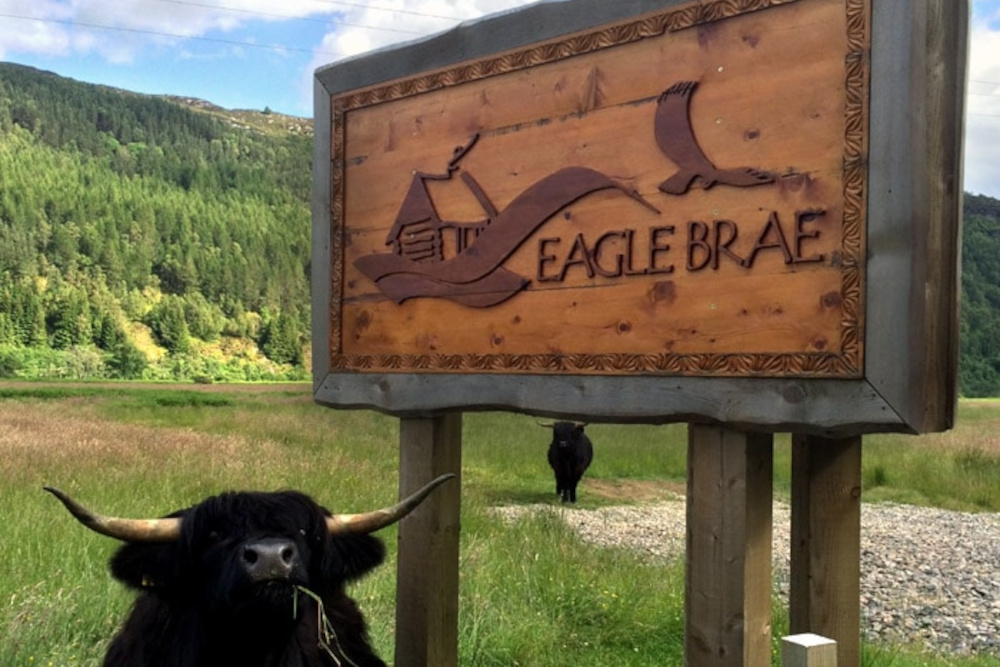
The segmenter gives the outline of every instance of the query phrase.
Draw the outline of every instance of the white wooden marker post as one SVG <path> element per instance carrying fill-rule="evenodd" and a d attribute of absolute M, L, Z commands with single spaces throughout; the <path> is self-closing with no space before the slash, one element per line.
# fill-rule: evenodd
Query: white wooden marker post
<path fill-rule="evenodd" d="M 837 667 L 837 643 L 832 640 L 813 633 L 803 633 L 782 638 L 782 654 L 781 667 Z"/>

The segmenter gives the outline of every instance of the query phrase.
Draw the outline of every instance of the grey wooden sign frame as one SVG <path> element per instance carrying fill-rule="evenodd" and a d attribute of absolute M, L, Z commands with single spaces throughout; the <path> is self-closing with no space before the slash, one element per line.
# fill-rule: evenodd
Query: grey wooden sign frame
<path fill-rule="evenodd" d="M 957 395 L 959 255 L 961 218 L 966 29 L 942 31 L 948 0 L 872 0 L 867 202 L 867 249 L 863 377 L 856 379 L 723 377 L 331 372 L 330 358 L 332 285 L 331 248 L 331 96 L 502 52 L 682 4 L 688 0 L 574 0 L 570 2 L 543 2 L 460 26 L 436 36 L 331 65 L 316 71 L 312 281 L 314 400 L 336 408 L 372 408 L 400 417 L 425 417 L 452 411 L 507 410 L 544 417 L 625 423 L 707 422 L 754 430 L 844 437 L 863 433 L 891 431 L 917 433 L 946 430 L 954 424 Z M 750 5 L 778 5 L 797 0 L 753 1 Z M 963 52 L 950 65 L 938 66 L 958 49 Z"/>

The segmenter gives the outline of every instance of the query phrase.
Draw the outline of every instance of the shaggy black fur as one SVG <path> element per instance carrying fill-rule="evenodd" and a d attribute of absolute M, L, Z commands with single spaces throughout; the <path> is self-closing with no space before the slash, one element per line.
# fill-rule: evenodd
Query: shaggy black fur
<path fill-rule="evenodd" d="M 370 647 L 365 620 L 355 602 L 345 592 L 345 583 L 363 575 L 384 561 L 385 550 L 381 541 L 371 536 L 329 536 L 323 519 L 329 513 L 303 493 L 289 491 L 270 493 L 245 492 L 221 494 L 172 515 L 184 517 L 180 541 L 166 544 L 125 544 L 109 562 L 114 577 L 140 592 L 130 615 L 108 649 L 104 667 L 331 667 L 335 665 L 386 667 Z M 261 543 L 280 544 L 287 568 L 279 573 L 251 576 L 247 563 L 254 560 L 252 549 Z M 316 601 L 296 588 L 300 586 L 319 596 L 335 634 L 326 642 L 336 659 L 320 646 L 321 632 Z"/>
<path fill-rule="evenodd" d="M 584 425 L 565 421 L 555 423 L 553 427 L 553 438 L 548 451 L 548 461 L 555 474 L 556 484 L 556 492 L 563 502 L 576 502 L 576 493 L 577 485 L 593 459 L 593 445 L 584 431 Z"/>

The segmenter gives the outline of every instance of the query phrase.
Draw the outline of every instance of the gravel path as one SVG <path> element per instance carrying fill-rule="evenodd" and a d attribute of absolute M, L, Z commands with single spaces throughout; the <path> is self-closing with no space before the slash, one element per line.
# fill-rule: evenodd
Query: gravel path
<path fill-rule="evenodd" d="M 861 593 L 862 631 L 868 639 L 892 642 L 909 641 L 923 644 L 930 651 L 947 654 L 985 654 L 1000 657 L 1000 514 L 974 514 L 891 504 L 862 504 Z M 653 561 L 683 557 L 685 545 L 685 506 L 682 498 L 644 506 L 616 506 L 590 510 L 547 505 L 502 507 L 496 511 L 510 519 L 527 512 L 556 511 L 589 542 L 603 546 L 631 548 Z M 776 502 L 773 509 L 773 554 L 775 586 L 779 593 L 787 596 L 789 559 L 789 505 Z"/>

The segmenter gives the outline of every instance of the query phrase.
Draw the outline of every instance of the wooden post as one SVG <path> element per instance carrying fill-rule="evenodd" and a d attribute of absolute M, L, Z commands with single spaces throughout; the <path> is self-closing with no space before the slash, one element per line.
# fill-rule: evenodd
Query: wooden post
<path fill-rule="evenodd" d="M 771 664 L 771 565 L 773 437 L 769 434 L 740 432 L 723 427 L 689 424 L 688 454 L 685 664 L 689 667 L 754 667 Z"/>
<path fill-rule="evenodd" d="M 810 633 L 789 636 L 782 638 L 782 654 L 781 667 L 837 667 L 837 651 L 836 644 L 833 640 Z"/>
<path fill-rule="evenodd" d="M 830 439 L 817 436 L 794 435 L 792 454 L 791 562 L 790 585 L 790 630 L 791 634 L 814 633 L 836 640 L 839 667 L 857 667 L 860 663 L 860 513 L 861 491 L 861 437 Z"/>
<path fill-rule="evenodd" d="M 451 472 L 459 476 L 438 489 L 416 510 L 400 522 L 398 538 L 397 594 L 395 667 L 458 667 L 458 585 L 461 484 L 461 444 L 462 416 L 460 412 L 429 418 L 403 418 L 400 424 L 400 497 L 408 495 L 439 475 Z"/>

